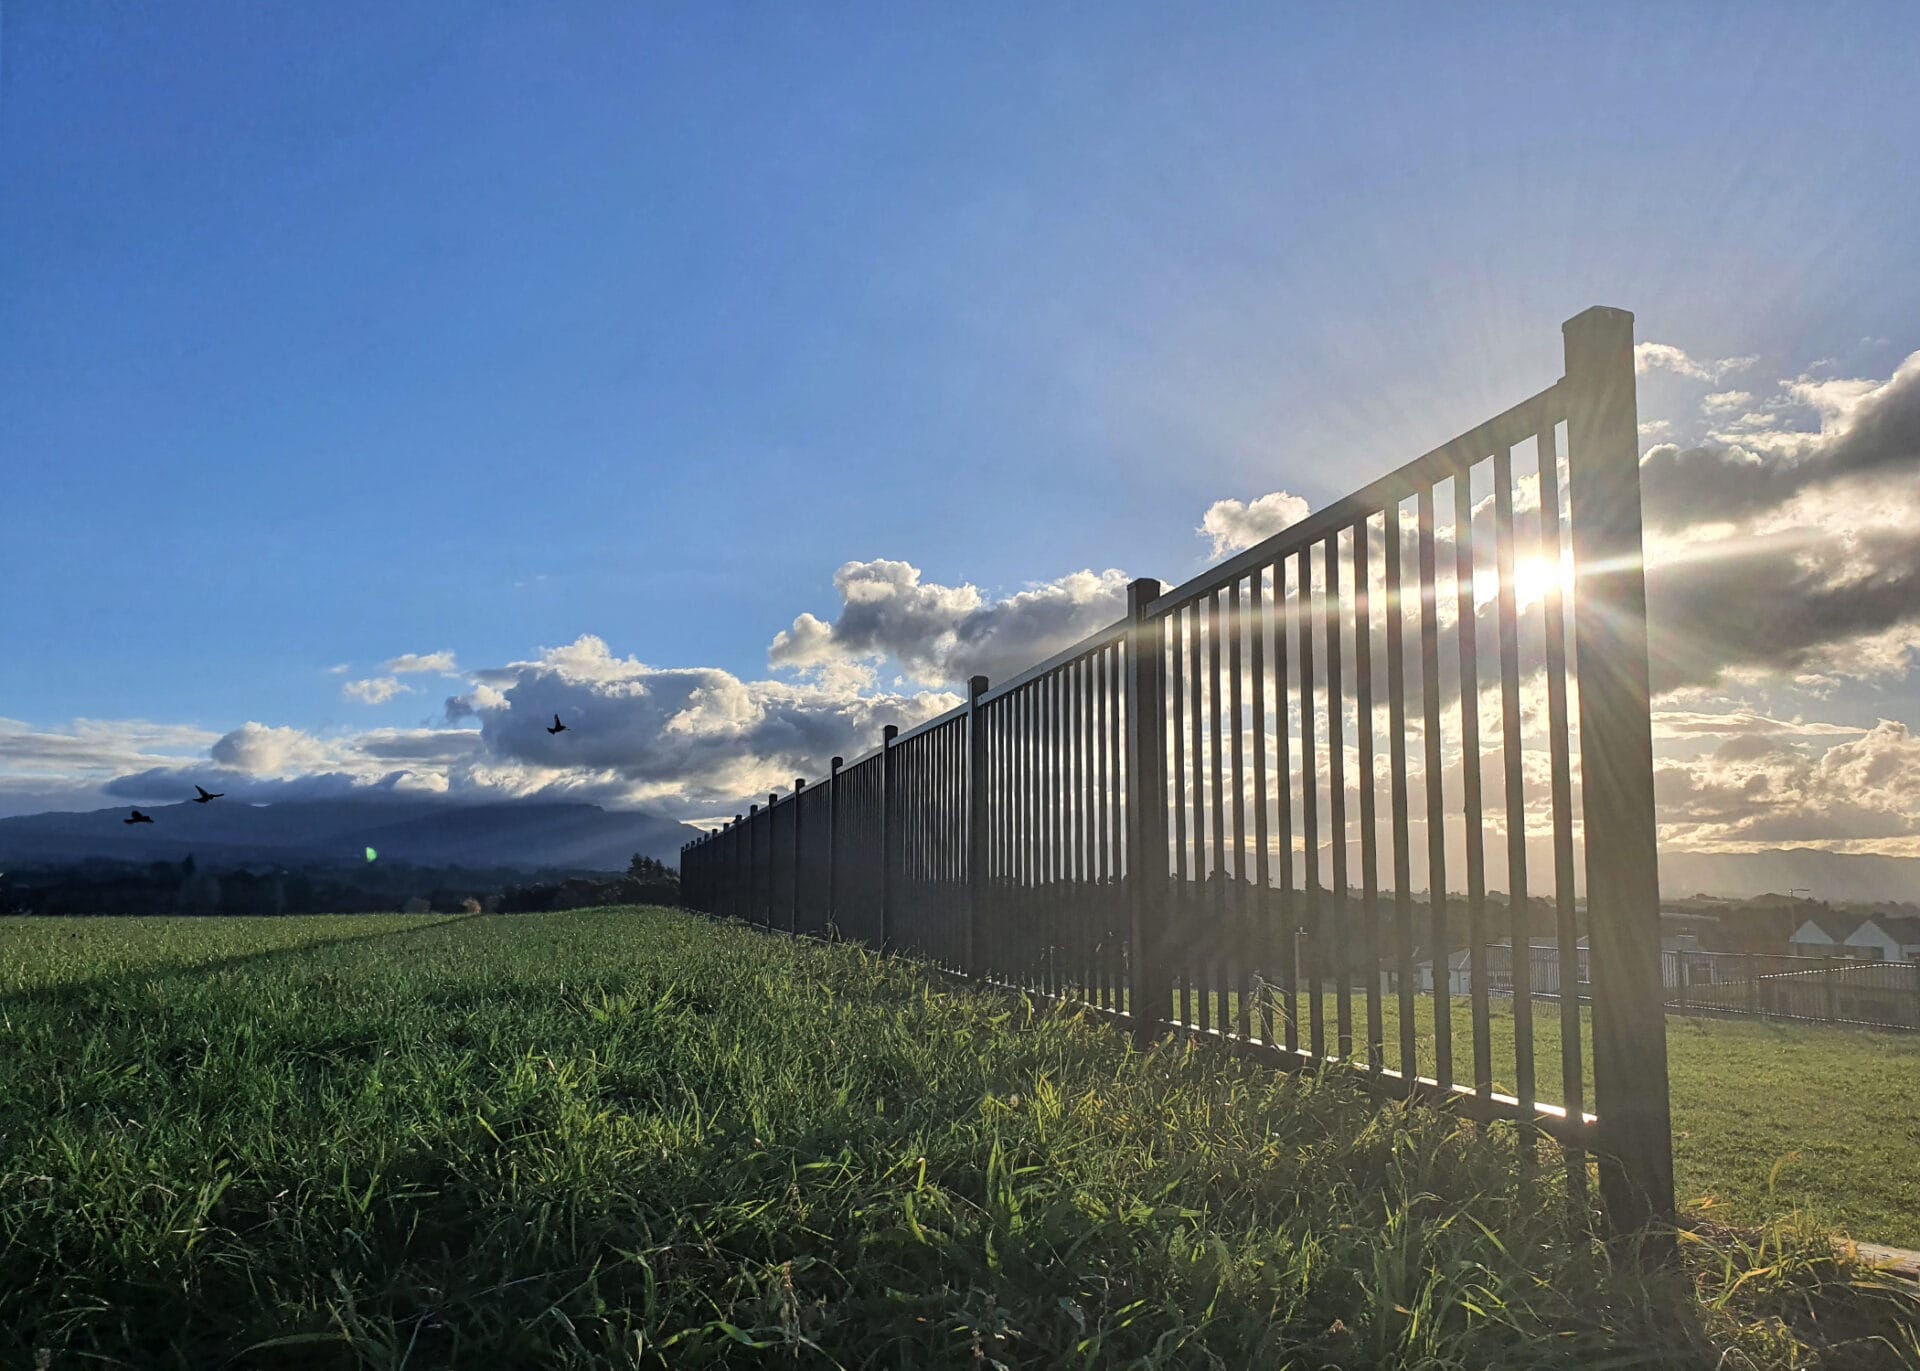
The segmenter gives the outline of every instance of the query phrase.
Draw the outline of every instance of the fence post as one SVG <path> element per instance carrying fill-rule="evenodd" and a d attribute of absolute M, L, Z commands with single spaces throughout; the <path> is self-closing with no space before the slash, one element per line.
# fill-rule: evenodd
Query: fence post
<path fill-rule="evenodd" d="M 770 931 L 774 926 L 774 913 L 777 897 L 775 886 L 775 813 L 779 798 L 777 792 L 769 792 L 766 810 L 766 850 L 765 899 L 763 913 L 763 923 Z"/>
<path fill-rule="evenodd" d="M 1593 965 L 1594 1091 L 1602 1193 L 1610 1222 L 1619 1234 L 1654 1226 L 1667 1232 L 1655 1255 L 1666 1259 L 1677 1253 L 1671 1237 L 1674 1202 L 1671 1124 L 1658 917 L 1659 895 L 1650 726 L 1650 697 L 1632 314 L 1595 306 L 1563 324 L 1576 593 L 1576 641 L 1590 947 Z"/>
<path fill-rule="evenodd" d="M 895 811 L 896 793 L 896 770 L 893 755 L 893 745 L 899 731 L 897 725 L 884 725 L 880 763 L 881 767 L 880 844 L 881 889 L 880 908 L 880 949 L 884 952 L 892 951 L 895 890 L 895 871 L 894 850 L 896 845 L 898 821 Z"/>
<path fill-rule="evenodd" d="M 801 796 L 808 782 L 802 776 L 794 781 L 793 854 L 792 889 L 788 929 L 789 933 L 797 933 L 798 917 L 801 899 L 802 881 L 802 841 Z"/>
<path fill-rule="evenodd" d="M 966 878 L 968 917 L 963 961 L 969 976 L 978 979 L 984 975 L 987 939 L 986 926 L 988 911 L 988 835 L 989 815 L 987 730 L 981 702 L 990 684 L 985 675 L 974 675 L 969 679 L 967 729 L 967 785 Z"/>
<path fill-rule="evenodd" d="M 744 833 L 746 854 L 746 880 L 742 918 L 750 922 L 756 921 L 755 912 L 760 903 L 759 895 L 761 876 L 757 837 L 760 806 L 752 802 L 749 806 L 746 828 Z"/>
<path fill-rule="evenodd" d="M 1149 577 L 1130 582 L 1127 594 L 1129 629 L 1126 653 L 1125 819 L 1126 832 L 1125 873 L 1129 899 L 1129 1010 L 1135 1042 L 1145 1046 L 1163 1033 L 1173 994 L 1165 947 L 1169 879 L 1165 766 L 1163 620 L 1148 613 L 1148 606 L 1161 595 L 1161 583 Z"/>
<path fill-rule="evenodd" d="M 1838 1020 L 1838 990 L 1836 972 L 1836 960 L 1831 954 L 1823 957 L 1823 983 L 1826 1020 L 1831 1023 Z"/>
<path fill-rule="evenodd" d="M 840 804 L 840 775 L 845 760 L 839 756 L 831 758 L 828 795 L 828 861 L 826 881 L 826 925 L 837 933 L 838 927 L 838 812 Z"/>
<path fill-rule="evenodd" d="M 1749 1012 L 1756 1017 L 1760 1017 L 1759 972 L 1754 953 L 1748 952 L 1746 956 L 1747 972 L 1747 992 L 1746 996 Z"/>

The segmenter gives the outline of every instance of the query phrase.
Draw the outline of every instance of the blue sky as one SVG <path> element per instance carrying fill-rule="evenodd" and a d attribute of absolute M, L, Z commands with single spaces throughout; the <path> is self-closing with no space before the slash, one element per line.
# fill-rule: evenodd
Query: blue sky
<path fill-rule="evenodd" d="M 446 749 L 446 697 L 470 700 L 459 727 L 583 634 L 605 643 L 601 686 L 628 657 L 712 694 L 715 682 L 810 681 L 849 729 L 881 717 L 845 698 L 939 689 L 887 650 L 842 662 L 873 680 L 769 669 L 769 643 L 803 611 L 834 619 L 842 564 L 889 558 L 992 604 L 1083 570 L 1185 577 L 1209 557 L 1197 527 L 1212 504 L 1285 490 L 1317 506 L 1555 378 L 1561 320 L 1596 302 L 1635 310 L 1639 335 L 1700 359 L 1755 359 L 1712 382 L 1655 365 L 1642 377 L 1641 417 L 1691 442 L 1712 428 L 1706 393 L 1780 398 L 1794 378 L 1885 382 L 1920 344 L 1917 31 L 1902 5 L 1819 11 L 1612 6 L 1603 16 L 1543 7 L 873 7 L 106 6 L 13 2 L 0 9 L 0 463 L 11 476 L 0 522 L 0 718 L 13 722 L 8 810 L 67 800 L 257 724 L 220 764 L 327 769 L 379 729 L 396 755 Z M 1891 667 L 1757 680 L 1687 707 L 1816 711 L 1848 728 L 1920 723 L 1902 649 Z M 656 777 L 641 744 L 597 770 L 642 783 L 628 797 L 699 813 L 708 800 Z M 791 765 L 743 736 L 737 781 Z M 454 673 L 389 671 L 396 657 L 453 652 Z M 370 705 L 342 688 L 383 678 L 413 689 Z M 1783 431 L 1815 432 L 1825 420 L 1804 406 Z"/>

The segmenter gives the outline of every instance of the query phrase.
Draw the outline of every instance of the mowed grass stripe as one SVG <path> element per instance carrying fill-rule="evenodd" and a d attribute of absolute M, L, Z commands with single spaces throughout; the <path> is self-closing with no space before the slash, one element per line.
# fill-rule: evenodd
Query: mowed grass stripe
<path fill-rule="evenodd" d="M 1648 1277 L 1573 1234 L 1558 1187 L 1516 1188 L 1506 1146 L 1426 1111 L 1379 1110 L 1340 1080 L 1284 1077 L 1175 1044 L 1137 1055 L 1113 1032 L 1012 998 L 962 992 L 902 964 L 659 911 L 611 910 L 512 918 L 18 921 L 0 924 L 0 1364 L 77 1363 L 82 1354 L 130 1365 L 492 1366 L 1415 1366 L 1920 1364 L 1913 1299 L 1834 1263 L 1824 1234 L 1777 1228 L 1764 1246 L 1692 1243 L 1685 1272 Z"/>

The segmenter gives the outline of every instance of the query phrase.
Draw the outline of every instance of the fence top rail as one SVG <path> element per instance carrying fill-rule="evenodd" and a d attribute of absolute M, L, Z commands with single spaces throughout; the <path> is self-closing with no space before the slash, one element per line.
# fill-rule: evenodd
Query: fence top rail
<path fill-rule="evenodd" d="M 1160 617 L 1194 600 L 1349 527 L 1467 470 L 1499 449 L 1515 447 L 1563 418 L 1562 381 L 1557 381 L 1540 392 L 1380 478 L 1166 592 L 1148 605 L 1146 613 Z"/>
<path fill-rule="evenodd" d="M 1129 620 L 1123 618 L 1095 632 L 1000 684 L 992 686 L 980 697 L 982 704 L 1014 692 L 1051 673 L 1076 662 L 1120 641 L 1127 633 Z"/>
<path fill-rule="evenodd" d="M 964 702 L 947 711 L 908 730 L 899 733 L 892 741 L 891 745 L 895 747 L 939 729 L 963 720 L 967 713 L 968 705 Z"/>

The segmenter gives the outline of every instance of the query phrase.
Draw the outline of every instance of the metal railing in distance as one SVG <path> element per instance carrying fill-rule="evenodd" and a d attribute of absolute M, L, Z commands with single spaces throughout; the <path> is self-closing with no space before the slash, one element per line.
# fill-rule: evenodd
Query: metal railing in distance
<path fill-rule="evenodd" d="M 1662 981 L 1666 1009 L 1671 1012 L 1903 1030 L 1920 1030 L 1920 962 L 1882 961 L 1841 957 L 1814 957 L 1689 950 L 1666 950 L 1662 957 Z"/>
<path fill-rule="evenodd" d="M 1291 1067 L 1342 1062 L 1374 1088 L 1513 1123 L 1526 1160 L 1546 1132 L 1563 1144 L 1576 1185 L 1596 1154 L 1609 1215 L 1624 1229 L 1671 1216 L 1672 1186 L 1655 854 L 1631 315 L 1595 308 L 1566 324 L 1564 378 L 1494 418 L 1174 589 L 1136 581 L 1126 618 L 996 687 L 975 677 L 966 703 L 831 775 L 823 810 L 800 791 L 687 847 L 682 879 L 696 907 L 789 928 L 827 929 L 999 984 L 1085 1004 L 1122 1018 L 1144 1041 L 1170 1030 L 1218 1038 Z M 1501 941 L 1583 967 L 1583 994 L 1561 994 L 1534 956 L 1497 955 Z M 803 855 L 821 814 L 828 828 L 826 868 Z M 798 884 L 786 897 L 768 897 L 767 875 Z"/>

